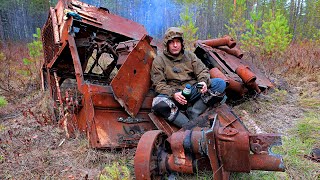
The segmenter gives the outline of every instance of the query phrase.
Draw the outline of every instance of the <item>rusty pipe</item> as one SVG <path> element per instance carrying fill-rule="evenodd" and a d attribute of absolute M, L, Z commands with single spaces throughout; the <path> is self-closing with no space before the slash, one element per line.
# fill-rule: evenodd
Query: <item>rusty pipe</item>
<path fill-rule="evenodd" d="M 210 69 L 209 73 L 211 78 L 219 78 L 223 79 L 226 83 L 227 87 L 229 86 L 229 80 L 225 75 L 225 74 L 220 71 L 220 69 L 215 67 L 215 68 Z"/>
<path fill-rule="evenodd" d="M 236 44 L 235 40 L 231 37 L 227 35 L 220 38 L 204 40 L 198 40 L 198 43 L 204 44 L 208 46 L 215 47 L 219 46 L 223 46 L 227 45 L 230 48 L 232 48 L 236 46 Z"/>
<path fill-rule="evenodd" d="M 261 91 L 257 83 L 255 81 L 249 84 L 247 84 L 250 88 L 254 89 L 257 93 L 261 93 Z"/>
<path fill-rule="evenodd" d="M 204 153 L 201 151 L 204 147 L 200 147 L 201 141 L 204 141 L 204 135 L 202 131 L 196 130 L 197 131 L 191 130 L 186 130 L 184 131 L 179 131 L 172 134 L 171 135 L 167 140 L 170 144 L 172 151 L 173 155 L 174 153 L 176 157 L 184 158 L 192 153 L 193 154 L 198 155 Z"/>
<path fill-rule="evenodd" d="M 250 70 L 248 66 L 243 65 L 239 65 L 241 66 L 237 67 L 236 72 L 246 85 L 247 84 L 251 82 L 251 81 L 255 81 L 256 79 L 256 77 L 254 73 Z"/>
<path fill-rule="evenodd" d="M 259 155 L 256 154 L 252 154 L 249 156 L 251 168 L 252 170 L 256 170 L 275 171 L 280 171 L 284 172 L 285 170 L 284 162 L 283 161 L 282 157 L 274 155 L 269 155 L 265 154 Z"/>
<path fill-rule="evenodd" d="M 255 83 L 256 79 L 256 75 L 251 71 L 249 67 L 244 65 L 240 65 L 236 70 L 236 72 L 246 85 L 251 88 L 256 90 L 258 94 L 259 93 L 261 92 L 261 91 L 256 82 Z"/>
<path fill-rule="evenodd" d="M 233 55 L 240 59 L 243 57 L 243 54 L 240 49 L 236 46 L 233 48 L 232 49 L 227 46 L 217 46 L 219 47 L 215 47 L 218 49 L 224 51 L 229 54 L 232 55 Z"/>
<path fill-rule="evenodd" d="M 167 167 L 166 168 L 171 171 L 179 172 L 184 173 L 190 174 L 194 173 L 193 168 L 192 159 L 188 157 L 184 158 L 180 158 L 175 156 L 175 154 L 168 154 L 167 159 L 166 157 L 167 161 L 166 163 Z"/>
<path fill-rule="evenodd" d="M 194 163 L 192 156 L 198 156 L 200 153 L 199 141 L 203 140 L 202 134 L 204 134 L 199 131 L 195 131 L 188 130 L 184 131 L 179 131 L 172 134 L 167 140 L 170 144 L 171 150 L 172 150 L 172 154 L 166 154 L 166 158 L 160 158 L 166 160 L 165 165 L 167 170 L 185 173 L 189 174 L 194 173 L 194 167 L 196 166 Z M 161 171 L 165 171 L 163 165 L 161 165 L 162 169 Z M 163 162 L 159 164 L 164 164 Z"/>
<path fill-rule="evenodd" d="M 244 96 L 248 91 L 248 89 L 244 86 L 245 85 L 241 83 L 232 79 L 233 78 L 229 78 L 229 85 L 227 89 L 225 90 L 230 90 L 234 92 L 235 92 L 241 96 Z"/>
<path fill-rule="evenodd" d="M 227 84 L 227 90 L 230 90 L 235 92 L 241 96 L 244 96 L 247 92 L 248 91 L 244 86 L 244 85 L 239 82 L 236 81 L 231 78 L 227 77 L 217 68 L 213 68 L 209 70 L 210 78 L 220 78 L 224 80 Z"/>

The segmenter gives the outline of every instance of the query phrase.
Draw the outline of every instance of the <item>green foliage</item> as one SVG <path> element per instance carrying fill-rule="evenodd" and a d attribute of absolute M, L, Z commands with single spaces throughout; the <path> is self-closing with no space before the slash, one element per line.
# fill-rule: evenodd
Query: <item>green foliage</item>
<path fill-rule="evenodd" d="M 280 102 L 285 102 L 285 101 L 287 98 L 288 92 L 285 90 L 283 90 L 275 89 L 275 92 L 271 95 L 274 100 L 275 101 L 279 103 L 279 102 L 282 103 Z"/>
<path fill-rule="evenodd" d="M 317 171 L 320 169 L 320 165 L 304 158 L 303 156 L 309 154 L 313 148 L 320 146 L 320 141 L 319 143 L 320 135 L 320 115 L 316 112 L 312 112 L 307 114 L 306 114 L 305 118 L 299 121 L 297 125 L 292 129 L 290 131 L 290 136 L 283 137 L 283 144 L 280 148 L 285 155 L 284 158 L 285 165 L 287 168 L 287 173 L 296 176 L 295 178 L 299 177 L 299 179 L 315 179 L 319 178 L 319 173 L 317 176 Z"/>
<path fill-rule="evenodd" d="M 301 98 L 299 101 L 299 105 L 303 106 L 301 107 L 309 108 L 313 108 L 317 109 L 316 108 L 320 109 L 320 102 L 318 98 L 316 97 L 312 97 L 308 98 Z"/>
<path fill-rule="evenodd" d="M 51 6 L 55 6 L 57 4 L 58 0 L 49 0 L 50 7 Z"/>
<path fill-rule="evenodd" d="M 250 13 L 252 20 L 253 21 L 246 20 L 245 24 L 246 26 L 247 31 L 243 34 L 241 35 L 241 39 L 240 41 L 242 45 L 242 49 L 246 50 L 251 56 L 254 56 L 254 54 L 259 52 L 262 36 L 261 32 L 261 28 L 258 25 L 258 23 L 261 19 L 261 13 L 256 13 L 252 12 Z"/>
<path fill-rule="evenodd" d="M 29 65 L 33 62 L 32 61 L 26 58 L 23 58 L 23 64 L 25 65 Z"/>
<path fill-rule="evenodd" d="M 296 129 L 297 134 L 302 141 L 302 142 L 309 141 L 313 144 L 318 140 L 320 139 L 320 115 L 315 113 L 308 113 L 303 121 L 298 124 Z M 318 142 L 319 143 L 320 145 L 320 142 Z"/>
<path fill-rule="evenodd" d="M 2 132 L 6 130 L 6 127 L 4 125 L 0 124 L 0 132 Z"/>
<path fill-rule="evenodd" d="M 265 54 L 278 54 L 284 52 L 287 48 L 291 41 L 292 36 L 289 32 L 289 28 L 287 19 L 278 11 L 274 17 L 271 10 L 269 12 L 269 17 L 270 21 L 264 21 L 262 25 L 263 33 L 263 37 L 262 35 L 263 40 L 263 44 L 262 48 L 263 48 Z"/>
<path fill-rule="evenodd" d="M 198 27 L 195 27 L 195 24 L 192 17 L 193 17 L 193 14 L 190 12 L 188 7 L 185 7 L 185 11 L 179 15 L 182 21 L 181 29 L 182 28 L 184 32 L 184 43 L 187 49 L 191 50 L 193 48 L 193 44 L 198 38 L 196 34 L 198 30 Z"/>
<path fill-rule="evenodd" d="M 48 11 L 50 6 L 50 1 L 36 0 L 28 0 L 31 1 L 27 4 L 30 6 L 28 6 L 31 13 L 34 14 L 40 13 L 46 11 Z"/>
<path fill-rule="evenodd" d="M 8 8 L 11 2 L 7 0 L 0 0 L 0 10 L 4 10 Z"/>
<path fill-rule="evenodd" d="M 309 39 L 313 39 L 315 40 L 319 39 L 319 28 L 320 20 L 319 16 L 320 12 L 320 1 L 316 0 L 310 0 L 303 2 L 303 8 L 300 9 L 300 16 L 299 16 L 294 17 L 296 18 L 295 24 L 291 25 L 291 31 L 295 33 L 295 38 L 299 40 Z"/>
<path fill-rule="evenodd" d="M 253 10 L 250 14 L 250 20 L 245 19 L 241 9 L 246 10 L 246 5 L 243 0 L 237 2 L 237 6 L 234 12 L 234 17 L 230 19 L 230 25 L 226 26 L 232 36 L 239 40 L 242 45 L 241 48 L 249 54 L 253 59 L 259 55 L 268 58 L 276 57 L 282 54 L 286 50 L 289 45 L 291 41 L 292 36 L 289 32 L 289 27 L 288 22 L 284 15 L 279 11 L 277 11 L 274 16 L 272 10 L 268 11 L 269 12 L 268 16 L 264 15 L 264 20 L 262 20 L 263 13 Z"/>
<path fill-rule="evenodd" d="M 0 96 L 0 107 L 6 106 L 8 103 L 4 97 Z"/>
<path fill-rule="evenodd" d="M 0 163 L 2 163 L 5 159 L 1 154 L 0 157 Z"/>
<path fill-rule="evenodd" d="M 277 172 L 258 171 L 257 171 L 253 171 L 249 173 L 235 173 L 231 174 L 232 179 L 237 179 L 254 180 L 272 180 L 285 179 L 282 177 L 287 175 L 285 173 Z"/>
<path fill-rule="evenodd" d="M 50 4 L 52 5 L 56 4 L 57 0 L 46 1 L 42 0 L 15 0 L 14 2 L 6 0 L 0 0 L 0 10 L 9 11 L 16 6 L 11 5 L 13 4 L 17 4 L 17 5 L 26 7 L 31 14 L 41 13 L 47 11 L 48 11 Z"/>
<path fill-rule="evenodd" d="M 22 69 L 18 70 L 19 74 L 26 76 L 29 76 L 30 78 L 37 79 L 41 79 L 37 77 L 39 73 L 38 72 L 40 68 L 42 59 L 43 52 L 43 48 L 41 38 L 41 32 L 40 28 L 37 28 L 36 33 L 32 35 L 35 39 L 30 43 L 28 43 L 29 57 L 30 58 L 23 58 L 23 64 L 26 66 Z"/>
<path fill-rule="evenodd" d="M 35 39 L 33 42 L 28 44 L 29 53 L 30 57 L 35 59 L 41 57 L 42 55 L 43 48 L 42 45 L 41 36 L 41 32 L 40 28 L 37 28 L 36 30 L 36 34 L 33 34 L 33 36 Z"/>
<path fill-rule="evenodd" d="M 127 180 L 131 179 L 129 168 L 125 165 L 121 165 L 119 162 L 115 162 L 111 165 L 113 166 L 106 166 L 103 171 L 99 178 L 101 180 Z"/>
<path fill-rule="evenodd" d="M 236 3 L 236 7 L 232 6 L 231 9 L 232 15 L 229 21 L 229 24 L 224 26 L 228 29 L 229 36 L 230 34 L 234 39 L 239 40 L 242 34 L 245 32 L 246 28 L 246 23 L 245 14 L 244 14 L 247 9 L 246 4 L 246 0 L 237 0 Z"/>

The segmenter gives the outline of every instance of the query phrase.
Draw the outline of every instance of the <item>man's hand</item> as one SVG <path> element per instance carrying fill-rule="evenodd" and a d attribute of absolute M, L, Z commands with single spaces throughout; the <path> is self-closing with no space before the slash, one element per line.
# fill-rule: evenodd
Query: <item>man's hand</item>
<path fill-rule="evenodd" d="M 185 98 L 182 94 L 182 92 L 176 92 L 173 96 L 173 97 L 179 104 L 183 105 L 187 104 L 187 100 Z"/>
<path fill-rule="evenodd" d="M 207 92 L 208 88 L 207 90 L 207 84 L 204 82 L 201 82 L 197 83 L 202 85 L 202 88 L 200 90 L 201 93 L 203 93 Z"/>

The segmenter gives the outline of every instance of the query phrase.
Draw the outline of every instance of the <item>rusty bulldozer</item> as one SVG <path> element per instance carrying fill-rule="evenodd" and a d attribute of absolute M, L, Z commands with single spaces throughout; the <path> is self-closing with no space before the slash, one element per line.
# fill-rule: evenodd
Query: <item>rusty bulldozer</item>
<path fill-rule="evenodd" d="M 44 59 L 41 71 L 43 89 L 48 90 L 53 100 L 56 119 L 65 130 L 68 137 L 73 135 L 76 130 L 85 133 L 91 147 L 109 149 L 137 147 L 135 158 L 135 173 L 137 179 L 151 179 L 160 178 L 171 172 L 192 173 L 199 169 L 211 169 L 215 179 L 228 179 L 230 172 L 248 172 L 256 170 L 285 171 L 281 156 L 273 154 L 271 150 L 272 146 L 281 145 L 281 137 L 277 134 L 251 134 L 246 128 L 239 117 L 225 104 L 219 104 L 215 107 L 210 108 L 195 121 L 180 129 L 152 113 L 151 109 L 152 99 L 156 95 L 151 86 L 150 77 L 150 69 L 157 52 L 157 48 L 143 26 L 132 21 L 111 13 L 107 8 L 92 6 L 76 0 L 59 0 L 56 6 L 50 8 L 47 22 L 42 29 L 42 37 L 44 49 Z M 231 37 L 226 36 L 221 38 L 208 40 L 200 40 L 196 42 L 195 53 L 210 70 L 211 77 L 218 77 L 224 79 L 228 85 L 226 92 L 229 99 L 240 99 L 247 94 L 264 92 L 272 87 L 272 83 L 251 64 L 241 59 L 243 55 Z"/>

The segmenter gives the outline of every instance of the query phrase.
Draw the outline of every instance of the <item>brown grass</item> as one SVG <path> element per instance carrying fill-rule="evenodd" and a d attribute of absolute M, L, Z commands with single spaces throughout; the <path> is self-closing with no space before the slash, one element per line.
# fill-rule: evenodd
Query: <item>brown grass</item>
<path fill-rule="evenodd" d="M 133 166 L 133 159 L 134 149 L 125 149 L 121 151 L 110 151 L 92 149 L 88 146 L 88 142 L 84 134 L 80 134 L 76 131 L 76 137 L 71 139 L 66 139 L 65 133 L 50 117 L 50 112 L 47 107 L 51 107 L 46 94 L 39 92 L 30 97 L 21 99 L 24 103 L 20 105 L 10 105 L 0 110 L 1 119 L 0 124 L 0 135 L 1 139 L 0 146 L 0 179 L 86 179 L 96 179 L 105 167 L 105 166 L 117 161 L 121 161 L 126 163 L 128 167 L 132 170 Z"/>
<path fill-rule="evenodd" d="M 1 62 L 0 71 L 0 95 L 5 96 L 8 101 L 12 103 L 16 103 L 17 98 L 21 98 L 33 92 L 34 90 L 39 89 L 40 85 L 39 72 L 39 68 L 34 66 L 37 64 L 25 65 L 23 62 L 23 58 L 27 58 L 29 57 L 27 45 L 23 43 L 7 43 L 0 47 L 0 64 Z"/>
<path fill-rule="evenodd" d="M 290 69 L 295 70 L 300 70 L 304 72 L 305 73 L 311 74 L 315 73 L 320 70 L 320 63 L 319 59 L 320 55 L 320 43 L 318 42 L 307 41 L 304 41 L 300 42 L 295 42 L 290 45 L 289 48 L 285 54 L 283 58 L 285 64 L 284 65 Z"/>

